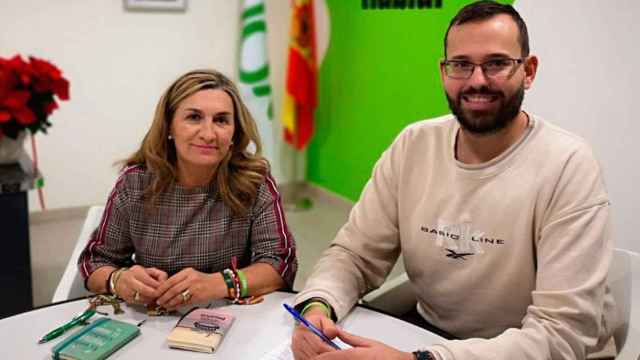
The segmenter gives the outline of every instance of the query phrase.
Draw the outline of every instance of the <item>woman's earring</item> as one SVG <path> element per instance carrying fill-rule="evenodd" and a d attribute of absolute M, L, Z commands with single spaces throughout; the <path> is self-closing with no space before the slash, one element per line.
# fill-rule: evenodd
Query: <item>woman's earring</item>
<path fill-rule="evenodd" d="M 171 135 L 168 135 L 167 139 L 170 140 L 172 140 L 173 139 Z"/>

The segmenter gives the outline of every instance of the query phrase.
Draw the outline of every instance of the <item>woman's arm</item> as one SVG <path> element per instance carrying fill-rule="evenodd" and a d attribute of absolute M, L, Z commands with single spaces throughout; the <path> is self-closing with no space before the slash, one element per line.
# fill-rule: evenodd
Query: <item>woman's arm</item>
<path fill-rule="evenodd" d="M 296 276 L 297 268 L 296 244 L 293 236 L 290 232 L 286 221 L 281 198 L 274 179 L 270 175 L 266 175 L 265 182 L 259 189 L 254 210 L 250 235 L 251 251 L 251 265 L 247 269 L 254 265 L 270 265 L 272 270 L 283 280 L 282 286 L 276 288 L 266 287 L 272 291 L 281 287 L 292 288 Z M 275 282 L 264 281 L 266 283 L 275 284 Z M 269 270 L 265 274 L 272 274 Z M 257 284 L 262 283 L 259 278 Z M 267 276 L 260 272 L 261 276 Z"/>
<path fill-rule="evenodd" d="M 221 272 L 211 274 L 203 273 L 192 268 L 188 268 L 179 272 L 158 287 L 157 292 L 159 297 L 156 303 L 170 310 L 182 305 L 189 304 L 205 303 L 209 301 L 223 298 L 228 296 L 228 289 Z M 255 263 L 245 268 L 241 269 L 247 279 L 247 287 L 249 295 L 258 295 L 268 293 L 284 287 L 285 283 L 281 276 L 270 264 L 262 263 Z"/>
<path fill-rule="evenodd" d="M 110 274 L 117 269 L 116 267 L 107 265 L 99 268 L 92 273 L 89 277 L 86 282 L 87 288 L 92 292 L 98 294 L 111 293 L 107 283 Z"/>
<path fill-rule="evenodd" d="M 272 265 L 265 263 L 255 263 L 245 268 L 241 269 L 247 278 L 247 285 L 248 295 L 260 295 L 272 292 L 285 287 L 286 283 L 280 275 Z"/>
<path fill-rule="evenodd" d="M 126 178 L 129 170 L 134 172 L 135 168 L 122 172 L 108 198 L 100 221 L 97 227 L 92 233 L 84 249 L 78 259 L 78 270 L 85 280 L 86 288 L 95 293 L 107 293 L 109 289 L 105 286 L 109 274 L 115 269 L 132 264 L 132 255 L 135 251 L 129 232 L 130 202 L 127 190 Z"/>

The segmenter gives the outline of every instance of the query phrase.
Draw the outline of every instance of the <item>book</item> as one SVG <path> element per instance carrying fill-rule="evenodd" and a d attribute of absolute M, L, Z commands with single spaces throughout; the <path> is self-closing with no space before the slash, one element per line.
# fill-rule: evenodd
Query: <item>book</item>
<path fill-rule="evenodd" d="M 219 346 L 224 336 L 229 330 L 235 318 L 233 314 L 215 309 L 194 308 L 183 316 L 178 322 L 167 338 L 169 346 L 173 348 L 202 352 L 213 353 Z"/>
<path fill-rule="evenodd" d="M 65 339 L 60 343 L 53 347 L 52 351 L 54 360 L 100 360 L 104 359 L 123 346 L 140 334 L 140 329 L 134 325 L 104 317 L 94 321 Z"/>

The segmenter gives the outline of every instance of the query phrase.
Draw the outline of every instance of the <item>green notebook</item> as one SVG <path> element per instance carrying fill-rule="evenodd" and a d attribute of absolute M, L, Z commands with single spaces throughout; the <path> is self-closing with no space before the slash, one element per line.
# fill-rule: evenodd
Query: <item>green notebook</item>
<path fill-rule="evenodd" d="M 137 336 L 141 332 L 137 326 L 124 322 L 103 317 L 94 321 L 90 324 L 68 337 L 52 349 L 53 359 L 88 360 L 99 360 L 104 359 Z"/>

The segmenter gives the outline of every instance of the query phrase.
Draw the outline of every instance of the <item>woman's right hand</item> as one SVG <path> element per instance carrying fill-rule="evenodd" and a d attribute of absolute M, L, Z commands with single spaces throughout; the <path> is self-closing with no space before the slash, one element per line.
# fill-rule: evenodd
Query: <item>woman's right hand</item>
<path fill-rule="evenodd" d="M 115 290 L 119 297 L 123 299 L 130 304 L 147 304 L 155 302 L 159 295 L 156 290 L 163 283 L 168 279 L 167 273 L 156 268 L 146 268 L 139 265 L 134 265 L 121 274 L 115 286 Z"/>
<path fill-rule="evenodd" d="M 301 324 L 298 324 L 294 330 L 292 337 L 291 349 L 295 360 L 305 360 L 314 358 L 318 355 L 327 352 L 336 350 L 327 344 L 318 336 Z M 331 319 L 327 317 L 325 311 L 318 307 L 311 307 L 303 316 L 313 325 L 324 333 L 328 338 L 333 339 L 338 335 L 338 329 L 336 325 Z"/>

